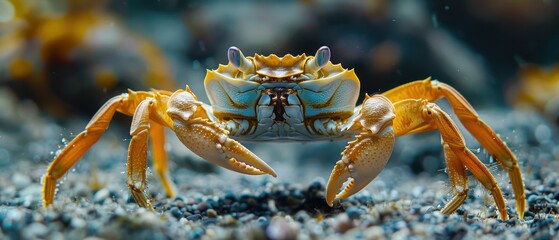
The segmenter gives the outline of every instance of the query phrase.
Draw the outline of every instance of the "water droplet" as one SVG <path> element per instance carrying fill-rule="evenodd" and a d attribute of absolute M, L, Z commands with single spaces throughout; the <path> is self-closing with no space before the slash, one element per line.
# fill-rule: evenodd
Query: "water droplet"
<path fill-rule="evenodd" d="M 551 130 L 547 125 L 541 124 L 537 126 L 534 132 L 535 138 L 536 138 L 538 142 L 543 143 L 549 141 L 551 138 Z"/>

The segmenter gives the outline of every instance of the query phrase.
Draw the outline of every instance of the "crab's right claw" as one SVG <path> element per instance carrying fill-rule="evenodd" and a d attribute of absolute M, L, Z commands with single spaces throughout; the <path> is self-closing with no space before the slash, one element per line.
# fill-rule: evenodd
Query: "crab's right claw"
<path fill-rule="evenodd" d="M 182 143 L 193 152 L 202 158 L 212 163 L 236 172 L 253 175 L 269 174 L 275 177 L 278 176 L 271 167 L 249 150 L 238 142 L 228 137 L 228 132 L 215 123 L 209 120 L 206 112 L 203 107 L 201 102 L 198 102 L 193 93 L 187 88 L 186 91 L 179 91 L 171 96 L 167 113 L 173 121 L 173 130 Z"/>
<path fill-rule="evenodd" d="M 276 177 L 277 175 L 272 168 L 257 156 L 238 142 L 228 137 L 226 133 L 220 132 L 216 125 L 203 119 L 195 119 L 186 124 L 182 124 L 175 121 L 174 129 L 181 142 L 197 155 L 210 162 L 230 170 L 245 174 L 254 175 L 269 174 Z"/>
<path fill-rule="evenodd" d="M 328 205 L 332 206 L 334 200 L 346 198 L 358 192 L 370 183 L 382 170 L 385 166 L 393 150 L 395 136 L 392 127 L 390 126 L 379 133 L 375 135 L 363 134 L 358 136 L 355 141 L 350 142 L 342 154 L 342 159 L 337 162 L 330 176 L 326 190 L 326 200 Z"/>

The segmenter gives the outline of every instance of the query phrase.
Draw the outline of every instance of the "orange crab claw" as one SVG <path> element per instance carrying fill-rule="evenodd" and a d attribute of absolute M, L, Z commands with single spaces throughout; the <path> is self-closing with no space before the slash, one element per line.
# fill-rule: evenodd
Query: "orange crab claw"
<path fill-rule="evenodd" d="M 277 175 L 271 167 L 249 150 L 238 142 L 228 137 L 229 132 L 223 129 L 213 122 L 208 119 L 206 111 L 200 102 L 196 98 L 194 94 L 187 88 L 185 91 L 178 91 L 171 96 L 167 113 L 173 121 L 173 130 L 182 143 L 193 152 L 202 158 L 212 163 L 236 172 L 253 175 L 269 174 L 275 177 Z"/>
<path fill-rule="evenodd" d="M 230 138 L 224 133 L 219 132 L 219 129 L 210 122 L 204 119 L 191 119 L 187 124 L 176 121 L 174 126 L 176 134 L 183 144 L 200 157 L 212 163 L 233 171 L 245 174 L 254 175 L 269 174 L 275 177 L 277 175 L 272 168 L 257 156 L 238 142 Z"/>
<path fill-rule="evenodd" d="M 342 154 L 342 159 L 337 162 L 330 176 L 326 190 L 326 200 L 328 205 L 332 206 L 334 200 L 342 199 L 351 196 L 359 191 L 369 184 L 382 170 L 385 166 L 393 150 L 395 136 L 392 127 L 389 126 L 379 133 L 375 135 L 367 134 L 362 134 L 357 137 L 355 141 L 350 142 Z"/>
<path fill-rule="evenodd" d="M 355 118 L 348 127 L 348 131 L 354 131 L 361 132 L 354 141 L 350 142 L 346 148 L 342 153 L 342 159 L 337 162 L 333 170 L 329 179 L 326 191 L 326 201 L 331 207 L 334 200 L 346 198 L 358 192 L 370 183 L 382 170 L 385 166 L 393 150 L 395 135 L 392 125 L 395 116 L 393 104 L 386 97 L 379 95 L 370 96 L 366 95 L 365 99 L 359 110 L 359 114 Z"/>

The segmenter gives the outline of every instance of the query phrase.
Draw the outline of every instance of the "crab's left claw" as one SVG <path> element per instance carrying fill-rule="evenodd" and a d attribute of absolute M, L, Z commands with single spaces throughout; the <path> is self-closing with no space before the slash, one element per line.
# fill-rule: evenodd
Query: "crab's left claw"
<path fill-rule="evenodd" d="M 326 200 L 328 205 L 332 206 L 334 200 L 346 198 L 358 192 L 370 183 L 382 170 L 385 166 L 392 152 L 394 144 L 395 136 L 392 125 L 392 121 L 395 116 L 393 112 L 393 108 L 390 102 L 382 96 L 367 97 L 352 127 L 359 126 L 365 129 L 354 141 L 350 142 L 346 148 L 342 153 L 342 159 L 337 162 L 330 176 L 326 190 Z"/>

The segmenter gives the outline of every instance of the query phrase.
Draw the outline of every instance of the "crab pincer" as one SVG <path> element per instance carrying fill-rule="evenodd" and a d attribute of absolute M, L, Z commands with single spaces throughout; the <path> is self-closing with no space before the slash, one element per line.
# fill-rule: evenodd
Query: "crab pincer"
<path fill-rule="evenodd" d="M 346 198 L 358 192 L 370 183 L 382 170 L 385 166 L 392 152 L 394 144 L 395 136 L 391 121 L 395 118 L 394 109 L 388 99 L 380 95 L 376 95 L 372 97 L 367 96 L 356 118 L 352 121 L 348 127 L 347 131 L 353 131 L 357 130 L 361 131 L 354 141 L 350 142 L 346 148 L 342 153 L 342 158 L 336 163 L 329 179 L 326 191 L 326 201 L 331 207 L 334 200 Z"/>
<path fill-rule="evenodd" d="M 188 88 L 184 91 L 180 91 L 175 93 L 169 102 L 167 113 L 172 119 L 174 124 L 173 128 L 179 140 L 193 152 L 202 158 L 212 163 L 236 172 L 253 175 L 269 174 L 275 177 L 278 176 L 271 167 L 249 150 L 238 142 L 230 138 L 227 131 L 221 128 L 215 123 L 209 120 L 206 111 L 203 107 L 202 103 L 198 101 L 193 93 Z"/>

